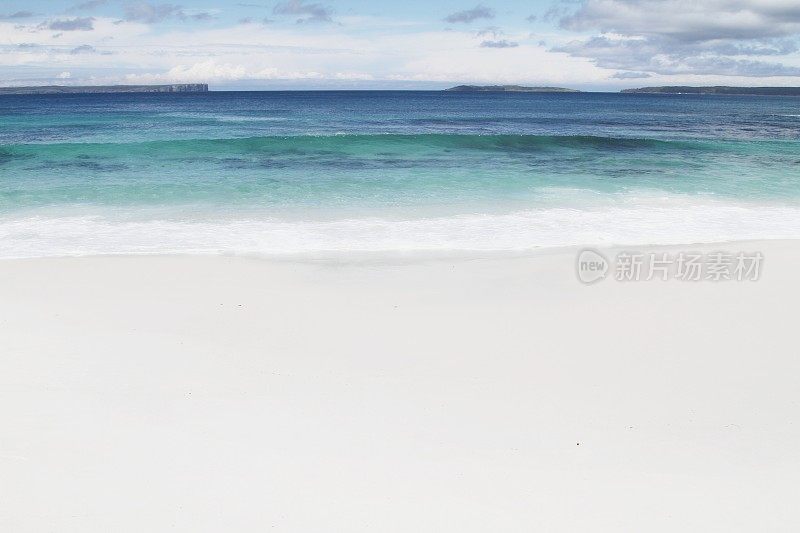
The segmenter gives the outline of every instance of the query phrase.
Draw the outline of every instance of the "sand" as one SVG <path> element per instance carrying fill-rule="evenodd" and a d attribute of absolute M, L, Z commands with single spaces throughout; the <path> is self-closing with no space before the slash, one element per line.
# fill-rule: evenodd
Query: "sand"
<path fill-rule="evenodd" d="M 517 257 L 427 258 L 404 257 L 285 261 L 232 257 L 104 257 L 0 261 L 0 530 L 10 532 L 289 531 L 293 532 L 686 531 L 788 531 L 800 528 L 797 488 L 800 478 L 800 351 L 797 347 L 800 243 L 776 241 L 722 244 L 714 248 L 763 251 L 766 261 L 758 282 L 602 282 L 587 287 L 576 280 L 574 249 L 551 250 Z"/>

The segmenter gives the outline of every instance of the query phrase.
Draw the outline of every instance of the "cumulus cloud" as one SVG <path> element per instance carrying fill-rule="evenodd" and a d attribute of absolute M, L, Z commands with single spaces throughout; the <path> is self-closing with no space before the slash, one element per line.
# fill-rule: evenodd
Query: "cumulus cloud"
<path fill-rule="evenodd" d="M 480 46 L 484 48 L 512 48 L 520 46 L 517 42 L 509 41 L 504 39 L 502 40 L 488 40 L 481 42 Z"/>
<path fill-rule="evenodd" d="M 300 15 L 296 23 L 315 22 L 332 22 L 332 13 L 331 9 L 318 3 L 304 3 L 303 0 L 289 0 L 278 4 L 273 8 L 273 14 L 280 15 Z"/>
<path fill-rule="evenodd" d="M 78 18 L 53 20 L 46 25 L 48 29 L 60 31 L 89 31 L 93 30 L 93 26 L 94 18 L 88 17 L 83 18 L 77 17 Z"/>
<path fill-rule="evenodd" d="M 571 42 L 554 49 L 578 57 L 591 59 L 597 66 L 642 73 L 671 74 L 713 74 L 731 76 L 795 76 L 799 71 L 795 67 L 759 60 L 757 56 L 783 56 L 797 51 L 796 37 L 800 30 L 800 4 L 794 0 L 653 0 L 585 0 L 575 12 L 565 13 L 565 4 L 557 5 L 555 11 L 562 14 L 559 24 L 564 29 L 584 32 L 595 31 L 600 35 Z"/>
<path fill-rule="evenodd" d="M 451 23 L 469 23 L 479 19 L 492 19 L 495 15 L 493 10 L 482 5 L 478 5 L 471 9 L 461 11 L 453 13 L 444 18 L 445 21 Z"/>

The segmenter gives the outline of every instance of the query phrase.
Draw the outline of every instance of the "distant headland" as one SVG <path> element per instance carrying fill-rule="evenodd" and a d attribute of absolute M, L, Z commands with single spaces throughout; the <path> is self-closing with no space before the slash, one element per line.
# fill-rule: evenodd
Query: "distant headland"
<path fill-rule="evenodd" d="M 172 84 L 170 85 L 126 85 L 104 86 L 40 86 L 18 87 L 0 87 L 0 95 L 71 94 L 129 93 L 165 93 L 208 92 L 208 84 Z"/>
<path fill-rule="evenodd" d="M 706 94 L 729 95 L 766 96 L 800 96 L 800 87 L 743 87 L 721 86 L 662 86 L 658 87 L 647 87 L 621 90 L 622 93 L 674 94 Z"/>
<path fill-rule="evenodd" d="M 558 87 L 534 86 L 534 87 L 515 85 L 489 85 L 485 86 L 471 85 L 461 85 L 446 89 L 446 91 L 457 92 L 524 92 L 547 93 L 575 93 L 580 91 L 573 89 Z"/>

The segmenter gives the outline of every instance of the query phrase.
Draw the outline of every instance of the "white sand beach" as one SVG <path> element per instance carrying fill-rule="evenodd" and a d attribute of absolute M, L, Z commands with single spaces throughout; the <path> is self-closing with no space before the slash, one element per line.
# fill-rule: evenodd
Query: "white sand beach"
<path fill-rule="evenodd" d="M 0 481 L 0 530 L 7 532 L 293 531 L 452 532 L 788 531 L 800 527 L 796 496 L 800 473 L 800 367 L 795 306 L 800 297 L 800 244 L 791 240 L 682 248 L 761 251 L 766 261 L 759 282 L 619 282 L 609 279 L 588 287 L 576 281 L 574 249 L 544 251 L 527 256 L 444 259 L 397 258 L 292 262 L 234 257 L 159 256 L 8 260 L 0 262 Z"/>

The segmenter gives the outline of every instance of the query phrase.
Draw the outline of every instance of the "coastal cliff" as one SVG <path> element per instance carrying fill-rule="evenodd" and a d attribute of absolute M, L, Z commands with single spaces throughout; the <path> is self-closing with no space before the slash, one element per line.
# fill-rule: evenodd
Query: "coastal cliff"
<path fill-rule="evenodd" d="M 54 94 L 90 94 L 113 93 L 163 93 L 208 92 L 208 84 L 171 84 L 169 85 L 128 85 L 106 86 L 40 86 L 18 87 L 0 87 L 0 95 L 6 94 L 17 95 Z"/>
<path fill-rule="evenodd" d="M 759 96 L 800 96 L 800 87 L 743 87 L 721 86 L 661 86 L 657 87 L 645 87 L 641 88 L 625 89 L 620 92 L 625 93 L 662 94 L 699 94 L 736 95 Z"/>

